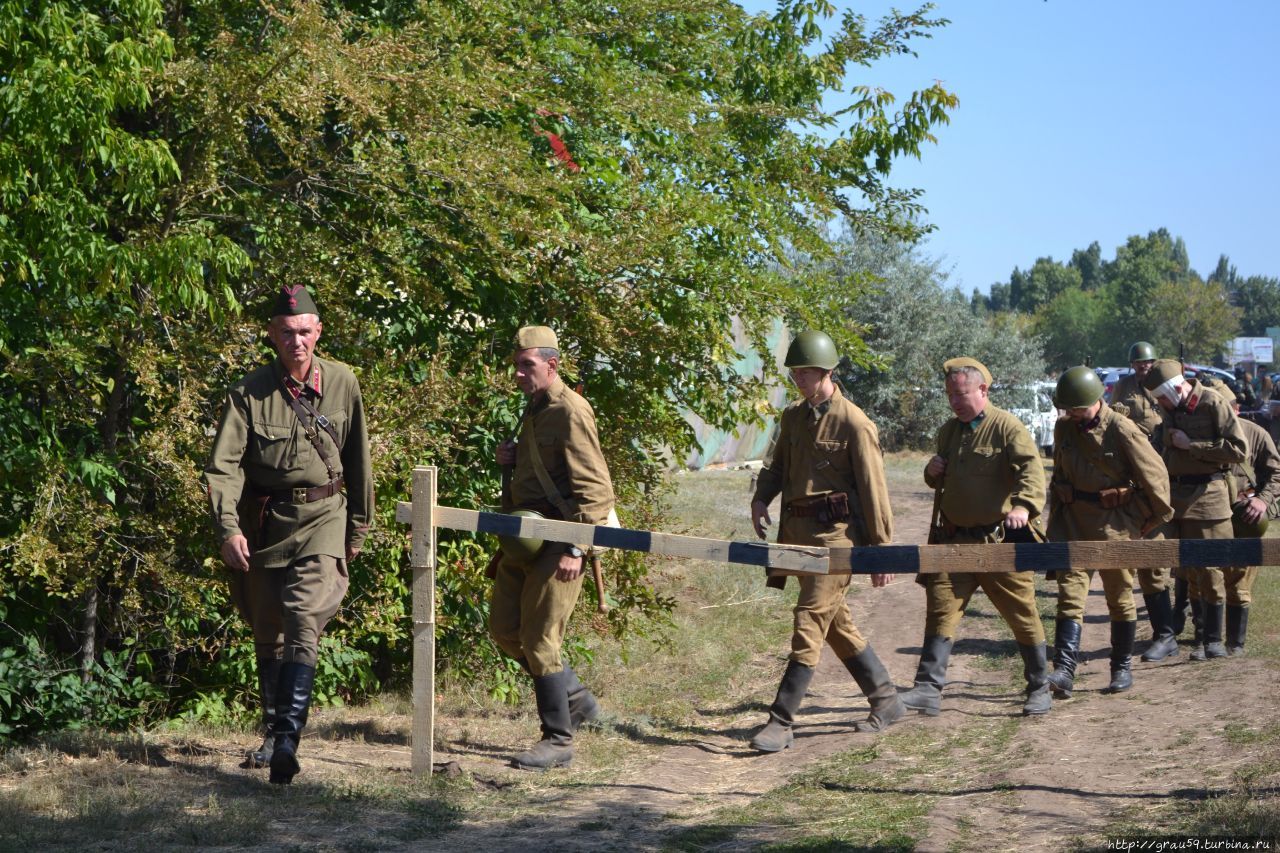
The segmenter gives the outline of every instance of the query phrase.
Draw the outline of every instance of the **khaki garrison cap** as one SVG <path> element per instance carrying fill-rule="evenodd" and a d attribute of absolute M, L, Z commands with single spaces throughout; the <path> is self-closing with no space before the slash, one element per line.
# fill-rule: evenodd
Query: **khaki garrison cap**
<path fill-rule="evenodd" d="M 983 377 L 983 382 L 989 387 L 992 383 L 992 377 L 987 367 L 975 359 L 967 357 L 960 357 L 951 359 L 943 363 L 943 370 L 944 378 L 953 370 L 961 369 L 966 367 L 977 369 Z"/>
<path fill-rule="evenodd" d="M 547 348 L 559 350 L 557 336 L 551 328 L 546 326 L 525 326 L 518 330 L 515 340 L 515 351 L 519 352 L 531 348 Z"/>
<path fill-rule="evenodd" d="M 1153 391 L 1173 378 L 1183 376 L 1183 368 L 1179 361 L 1171 359 L 1160 359 L 1155 361 L 1152 367 L 1141 382 L 1146 390 Z"/>
<path fill-rule="evenodd" d="M 290 285 L 284 284 L 277 294 L 270 316 L 290 316 L 310 314 L 319 316 L 319 310 L 314 300 L 303 284 Z"/>

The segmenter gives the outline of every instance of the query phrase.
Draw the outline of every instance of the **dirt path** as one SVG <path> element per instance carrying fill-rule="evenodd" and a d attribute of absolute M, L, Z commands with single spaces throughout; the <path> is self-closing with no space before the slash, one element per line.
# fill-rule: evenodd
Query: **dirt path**
<path fill-rule="evenodd" d="M 1079 836 L 1100 831 L 1126 810 L 1224 788 L 1244 755 L 1221 736 L 1223 719 L 1237 719 L 1258 728 L 1276 723 L 1280 715 L 1270 702 L 1259 702 L 1256 685 L 1270 683 L 1271 672 L 1263 662 L 1246 658 L 1213 663 L 1189 664 L 1185 651 L 1170 664 L 1135 664 L 1135 689 L 1115 698 L 1099 692 L 1109 682 L 1107 615 L 1098 579 L 1089 600 L 1075 698 L 1055 704 L 1052 714 L 1038 720 L 1020 717 L 1021 684 L 1009 676 L 1019 668 L 1016 649 L 982 594 L 976 595 L 953 654 L 943 712 L 937 719 L 914 716 L 901 725 L 954 730 L 978 720 L 1009 720 L 1016 727 L 1000 761 L 993 762 L 979 749 L 947 766 L 957 785 L 917 785 L 919 792 L 942 793 L 928 819 L 928 833 L 917 849 L 1049 850 L 1066 848 Z M 870 743 L 874 736 L 854 733 L 851 723 L 865 716 L 867 704 L 843 667 L 828 651 L 824 655 L 798 721 L 795 745 L 782 753 L 763 757 L 747 750 L 745 739 L 761 717 L 756 707 L 744 712 L 731 729 L 693 744 L 665 748 L 643 765 L 627 769 L 613 782 L 573 788 L 512 824 L 500 821 L 469 825 L 441 841 L 439 850 L 456 847 L 457 838 L 486 849 L 654 849 L 679 828 L 697 825 L 699 816 L 724 806 L 747 804 L 827 757 Z M 924 591 L 905 576 L 882 590 L 861 589 L 851 601 L 856 622 L 871 639 L 897 685 L 912 683 L 923 623 Z M 922 490 L 895 494 L 898 542 L 923 542 L 930 495 Z M 457 758 L 479 778 L 499 769 L 473 755 Z M 777 841 L 765 827 L 756 838 L 740 835 L 723 850 L 750 847 L 757 842 Z M 981 665 L 995 648 L 1008 658 L 1008 667 Z M 1139 638 L 1149 633 L 1141 608 Z M 890 764 L 898 759 L 890 753 L 876 760 Z"/>

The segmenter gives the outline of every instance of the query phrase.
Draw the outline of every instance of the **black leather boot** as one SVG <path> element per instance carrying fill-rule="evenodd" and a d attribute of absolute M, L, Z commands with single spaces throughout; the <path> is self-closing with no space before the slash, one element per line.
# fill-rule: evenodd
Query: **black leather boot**
<path fill-rule="evenodd" d="M 938 716 L 940 712 L 941 693 L 946 681 L 946 672 L 953 643 L 951 639 L 937 635 L 924 638 L 923 645 L 913 688 L 900 694 L 900 698 L 905 708 L 930 716 Z"/>
<path fill-rule="evenodd" d="M 272 731 L 274 742 L 270 765 L 270 782 L 274 784 L 291 784 L 293 778 L 301 769 L 296 755 L 302 733 L 307 721 L 316 667 L 291 661 L 282 663 L 276 697 L 276 718 Z"/>
<path fill-rule="evenodd" d="M 755 734 L 750 743 L 751 747 L 761 752 L 778 752 L 790 746 L 794 739 L 792 731 L 794 716 L 801 704 L 814 674 L 814 668 L 789 659 L 774 701 L 770 708 L 770 718 Z"/>
<path fill-rule="evenodd" d="M 1047 714 L 1051 710 L 1052 700 L 1048 680 L 1047 648 L 1045 642 L 1032 646 L 1019 644 L 1019 650 L 1024 661 L 1024 675 L 1027 681 L 1026 698 L 1022 712 L 1026 716 Z"/>
<path fill-rule="evenodd" d="M 1111 680 L 1106 692 L 1115 694 L 1129 690 L 1132 686 L 1131 662 L 1136 634 L 1136 621 L 1117 622 L 1113 621 L 1111 625 L 1111 651 L 1110 660 Z"/>
<path fill-rule="evenodd" d="M 262 713 L 264 739 L 259 749 L 247 751 L 246 766 L 250 768 L 268 768 L 274 749 L 274 738 L 272 731 L 276 717 L 276 694 L 283 662 L 280 658 L 257 658 L 257 665 Z"/>
<path fill-rule="evenodd" d="M 1249 614 L 1249 607 L 1245 605 L 1227 605 L 1225 613 L 1226 627 L 1226 647 L 1228 655 L 1233 656 L 1243 655 Z"/>
<path fill-rule="evenodd" d="M 1184 578 L 1176 578 L 1174 598 L 1172 611 L 1171 626 L 1175 637 L 1180 636 L 1185 628 L 1187 611 L 1189 604 L 1189 590 L 1188 581 Z"/>
<path fill-rule="evenodd" d="M 535 697 L 542 730 L 542 739 L 530 749 L 513 757 L 512 764 L 521 769 L 543 770 L 569 764 L 573 757 L 573 734 L 569 708 L 566 670 L 533 678 Z"/>
<path fill-rule="evenodd" d="M 1227 656 L 1222 633 L 1225 607 L 1224 603 L 1211 604 L 1207 602 L 1202 602 L 1201 612 L 1203 623 L 1204 645 L 1205 659 L 1214 659 Z"/>
<path fill-rule="evenodd" d="M 1190 602 L 1194 632 L 1192 644 L 1193 648 L 1188 657 L 1194 661 L 1206 661 L 1204 646 L 1203 619 L 1203 602 L 1197 599 Z"/>
<path fill-rule="evenodd" d="M 1146 651 L 1142 654 L 1141 659 L 1147 662 L 1156 662 L 1178 654 L 1178 645 L 1172 625 L 1173 614 L 1168 591 L 1164 590 L 1154 594 L 1143 594 L 1152 628 L 1152 640 Z"/>
<path fill-rule="evenodd" d="M 1077 668 L 1082 625 L 1073 619 L 1061 619 L 1057 620 L 1055 633 L 1054 672 L 1047 677 L 1054 698 L 1064 699 L 1072 698 L 1074 675 Z"/>
<path fill-rule="evenodd" d="M 869 644 L 860 654 L 842 661 L 870 703 L 870 713 L 866 720 L 857 722 L 854 727 L 856 732 L 879 732 L 901 719 L 906 710 L 887 672 Z"/>
<path fill-rule="evenodd" d="M 591 692 L 580 680 L 568 663 L 562 661 L 566 684 L 566 690 L 568 698 L 571 730 L 575 732 L 585 723 L 592 722 L 598 718 L 600 711 L 597 699 Z"/>

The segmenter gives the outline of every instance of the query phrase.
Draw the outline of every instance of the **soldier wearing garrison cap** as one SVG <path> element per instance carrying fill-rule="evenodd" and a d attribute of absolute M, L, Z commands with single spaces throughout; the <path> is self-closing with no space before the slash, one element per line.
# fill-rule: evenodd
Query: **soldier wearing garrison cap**
<path fill-rule="evenodd" d="M 1205 388 L 1197 379 L 1185 379 L 1181 362 L 1165 359 L 1157 361 L 1143 381 L 1144 387 L 1153 393 L 1165 415 L 1156 437 L 1170 476 L 1174 518 L 1160 529 L 1166 539 L 1225 539 L 1233 537 L 1229 479 L 1231 466 L 1245 460 L 1248 445 L 1239 421 L 1224 397 Z M 1190 570 L 1200 593 L 1203 646 L 1192 653 L 1193 661 L 1226 656 L 1223 640 L 1225 589 L 1222 569 L 1205 567 Z M 1168 653 L 1176 655 L 1176 639 Z"/>
<path fill-rule="evenodd" d="M 828 547 L 889 544 L 892 537 L 892 514 L 876 427 L 860 408 L 842 396 L 831 375 L 839 360 L 834 342 L 824 332 L 809 330 L 799 333 L 788 348 L 785 364 L 802 398 L 783 410 L 774 447 L 759 475 L 751 506 L 753 525 L 762 539 L 769 521 L 768 505 L 781 494 L 779 543 Z M 760 752 L 778 752 L 793 743 L 792 723 L 818 664 L 824 644 L 829 644 L 870 702 L 870 715 L 854 725 L 858 732 L 877 732 L 899 720 L 904 711 L 894 686 L 877 655 L 853 622 L 846 599 L 851 574 L 799 577 L 800 591 L 793 614 L 792 651 L 767 721 L 754 736 L 750 744 Z M 872 586 L 884 586 L 890 575 L 872 575 Z"/>
<path fill-rule="evenodd" d="M 1041 539 L 1038 517 L 1045 502 L 1045 477 L 1037 446 L 1027 429 L 1015 416 L 989 404 L 987 396 L 992 376 L 985 366 L 973 358 L 954 358 L 944 363 L 945 388 L 954 417 L 944 424 L 937 435 L 936 454 L 925 467 L 924 480 L 935 492 L 935 510 L 930 533 L 930 544 L 970 544 Z M 900 695 L 905 707 L 929 715 L 938 715 L 948 661 L 957 628 L 973 593 L 981 587 L 1013 631 L 1023 660 L 1027 684 L 1023 715 L 1046 714 L 1051 708 L 1045 638 L 1035 599 L 1034 575 L 1028 571 L 927 574 L 918 579 L 926 588 L 926 621 L 922 651 L 913 688 Z"/>
<path fill-rule="evenodd" d="M 560 655 L 564 634 L 581 589 L 587 544 L 533 543 L 521 539 L 518 548 L 506 545 L 497 557 L 490 609 L 490 632 L 498 646 L 531 674 L 543 738 L 530 749 L 512 758 L 515 766 L 525 769 L 541 769 L 568 764 L 573 758 L 573 734 L 583 723 L 596 718 L 599 703 Z M 593 407 L 560 379 L 561 354 L 555 331 L 545 326 L 529 326 L 518 329 L 512 357 L 517 385 L 528 399 L 517 441 L 503 442 L 496 450 L 497 463 L 514 467 L 501 495 L 503 512 L 530 511 L 544 517 L 596 525 L 605 524 L 615 503 L 610 474 L 599 444 Z"/>
<path fill-rule="evenodd" d="M 284 285 L 277 295 L 266 330 L 278 357 L 248 374 L 229 389 L 204 477 L 223 559 L 231 571 L 232 598 L 253 629 L 266 734 L 261 749 L 249 753 L 248 766 L 270 766 L 270 782 L 288 785 L 299 770 L 297 754 L 301 732 L 307 721 L 321 633 L 340 605 L 348 586 L 348 564 L 361 550 L 372 518 L 374 491 L 364 407 L 357 379 L 349 367 L 314 354 L 322 329 L 318 308 L 304 285 Z"/>

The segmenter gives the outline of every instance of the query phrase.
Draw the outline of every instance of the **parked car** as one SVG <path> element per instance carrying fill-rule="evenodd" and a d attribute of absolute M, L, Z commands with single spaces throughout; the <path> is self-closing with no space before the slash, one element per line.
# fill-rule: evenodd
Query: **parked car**
<path fill-rule="evenodd" d="M 1120 379 L 1133 373 L 1132 367 L 1102 367 L 1095 370 L 1103 384 L 1104 388 L 1104 399 L 1110 403 L 1112 392 L 1114 387 Z"/>
<path fill-rule="evenodd" d="M 997 387 L 999 399 L 997 403 L 1019 418 L 1027 427 L 1040 451 L 1047 456 L 1052 456 L 1054 443 L 1054 429 L 1059 413 L 1052 403 L 1052 397 L 1057 384 L 1051 381 L 1039 381 L 1028 385 Z"/>

